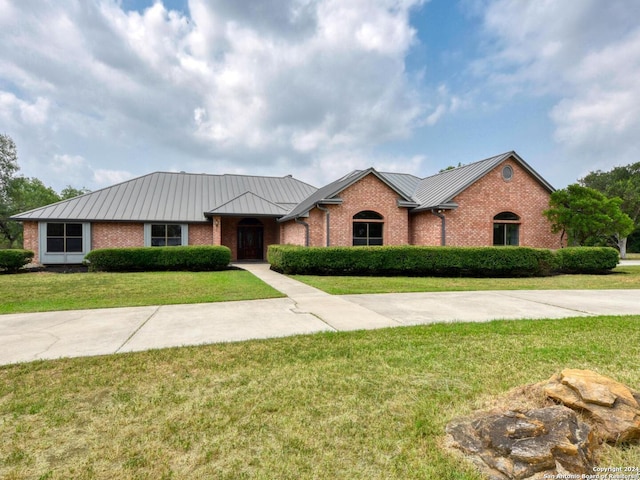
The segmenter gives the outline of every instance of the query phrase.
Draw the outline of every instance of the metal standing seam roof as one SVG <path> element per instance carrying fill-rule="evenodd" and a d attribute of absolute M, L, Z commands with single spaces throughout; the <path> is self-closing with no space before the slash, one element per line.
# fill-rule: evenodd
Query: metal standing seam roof
<path fill-rule="evenodd" d="M 57 220 L 198 222 L 208 221 L 205 214 L 233 201 L 241 209 L 237 214 L 256 214 L 280 216 L 316 191 L 315 187 L 288 176 L 284 177 L 266 177 L 235 175 L 219 175 L 155 172 L 96 191 L 12 216 L 15 220 Z"/>
<path fill-rule="evenodd" d="M 552 193 L 555 189 L 513 151 L 512 151 L 421 179 L 411 174 L 377 172 L 374 168 L 356 170 L 319 189 L 291 177 L 269 177 L 238 175 L 218 175 L 156 172 L 67 200 L 25 212 L 11 217 L 17 220 L 43 220 L 203 222 L 212 215 L 272 216 L 284 221 L 304 216 L 319 203 L 341 200 L 336 196 L 346 188 L 372 173 L 398 193 L 402 206 L 418 211 L 434 208 L 456 208 L 452 199 L 498 165 L 510 158 L 517 162 Z"/>

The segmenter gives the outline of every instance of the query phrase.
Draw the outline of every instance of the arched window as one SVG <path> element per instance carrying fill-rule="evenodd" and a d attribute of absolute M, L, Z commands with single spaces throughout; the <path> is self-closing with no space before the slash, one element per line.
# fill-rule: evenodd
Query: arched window
<path fill-rule="evenodd" d="M 514 246 L 519 246 L 519 237 L 520 217 L 513 212 L 505 211 L 494 216 L 493 221 L 493 246 L 503 246 L 507 245 Z"/>
<path fill-rule="evenodd" d="M 383 231 L 384 221 L 383 216 L 376 212 L 368 210 L 362 211 L 353 216 L 353 246 L 360 246 L 383 245 Z"/>

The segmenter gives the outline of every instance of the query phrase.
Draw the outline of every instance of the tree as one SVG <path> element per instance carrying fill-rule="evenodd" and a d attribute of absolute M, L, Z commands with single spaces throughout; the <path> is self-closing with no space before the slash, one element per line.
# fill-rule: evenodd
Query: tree
<path fill-rule="evenodd" d="M 56 202 L 60 200 L 60 196 L 51 188 L 46 186 L 37 178 L 28 178 L 20 176 L 12 178 L 8 181 L 7 196 L 7 200 L 0 203 L 0 236 L 4 237 L 5 241 L 9 247 L 14 247 L 22 244 L 22 227 L 20 223 L 9 219 L 11 215 Z"/>
<path fill-rule="evenodd" d="M 84 187 L 78 189 L 68 185 L 59 193 L 60 200 L 65 200 L 73 198 L 90 192 L 90 190 Z"/>
<path fill-rule="evenodd" d="M 568 244 L 574 245 L 582 245 L 591 244 L 595 241 L 608 239 L 615 236 L 624 237 L 630 234 L 634 227 L 632 219 L 619 208 L 623 200 L 617 197 L 608 198 L 599 191 L 576 184 L 572 184 L 565 189 L 555 191 L 551 196 L 549 204 L 551 208 L 543 213 L 552 222 L 552 229 L 554 233 L 561 233 L 561 244 L 566 235 Z"/>
<path fill-rule="evenodd" d="M 7 196 L 8 184 L 15 174 L 19 169 L 17 162 L 17 151 L 16 146 L 12 139 L 8 135 L 0 134 L 0 202 L 6 201 Z"/>
<path fill-rule="evenodd" d="M 78 189 L 68 186 L 59 195 L 51 188 L 46 186 L 37 178 L 16 177 L 15 173 L 19 170 L 16 145 L 8 135 L 0 134 L 0 247 L 14 247 L 22 245 L 22 227 L 20 223 L 10 219 L 10 216 L 15 214 L 74 197 L 89 192 L 86 188 Z"/>
<path fill-rule="evenodd" d="M 626 166 L 616 167 L 610 171 L 606 172 L 599 171 L 592 172 L 578 181 L 584 186 L 595 189 L 609 197 L 618 197 L 622 199 L 621 210 L 629 216 L 634 224 L 634 230 L 640 230 L 640 162 Z M 617 236 L 616 239 L 622 258 L 625 258 L 627 246 L 627 236 Z"/>

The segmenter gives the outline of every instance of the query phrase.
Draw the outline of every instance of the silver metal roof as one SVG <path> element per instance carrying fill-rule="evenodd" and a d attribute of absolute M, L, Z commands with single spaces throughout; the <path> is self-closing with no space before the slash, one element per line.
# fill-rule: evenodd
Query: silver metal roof
<path fill-rule="evenodd" d="M 16 215 L 12 218 L 19 220 L 57 220 L 193 222 L 206 221 L 206 212 L 213 212 L 220 207 L 221 212 L 229 213 L 230 206 L 237 208 L 235 215 L 265 215 L 280 216 L 315 192 L 316 188 L 291 177 L 267 177 L 236 175 L 216 175 L 156 172 L 77 197 Z"/>
<path fill-rule="evenodd" d="M 456 208 L 453 198 L 507 159 L 517 162 L 552 193 L 555 189 L 513 151 L 421 179 L 410 174 L 378 172 L 374 169 L 356 170 L 319 189 L 291 177 L 270 177 L 235 175 L 214 175 L 158 172 L 143 176 L 100 190 L 13 216 L 17 220 L 147 221 L 172 222 L 193 222 L 206 221 L 208 216 L 225 215 L 279 217 L 281 222 L 304 216 L 318 204 L 340 202 L 339 193 L 369 174 L 373 174 L 399 194 L 398 205 L 418 211 L 434 208 Z"/>

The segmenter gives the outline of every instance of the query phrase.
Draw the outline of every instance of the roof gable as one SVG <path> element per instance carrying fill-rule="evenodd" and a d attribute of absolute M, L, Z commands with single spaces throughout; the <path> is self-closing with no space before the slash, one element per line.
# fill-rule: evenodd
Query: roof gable
<path fill-rule="evenodd" d="M 305 215 L 318 204 L 327 203 L 335 203 L 329 201 L 335 199 L 338 194 L 368 175 L 373 175 L 393 190 L 406 202 L 412 203 L 413 199 L 401 188 L 393 181 L 392 174 L 383 174 L 371 167 L 365 170 L 354 170 L 341 178 L 319 189 L 313 194 L 295 207 L 292 211 L 281 219 L 281 221 L 286 221 Z"/>
<path fill-rule="evenodd" d="M 554 191 L 553 187 L 536 172 L 515 152 L 511 151 L 460 167 L 444 171 L 432 176 L 424 178 L 417 186 L 414 197 L 420 205 L 414 210 L 417 211 L 440 207 L 450 207 L 455 206 L 453 199 L 459 194 L 499 165 L 509 159 L 515 161 L 529 173 L 550 192 Z"/>
<path fill-rule="evenodd" d="M 220 215 L 232 215 L 281 216 L 287 213 L 288 209 L 267 200 L 251 192 L 246 192 L 223 204 L 206 213 L 207 216 Z"/>

